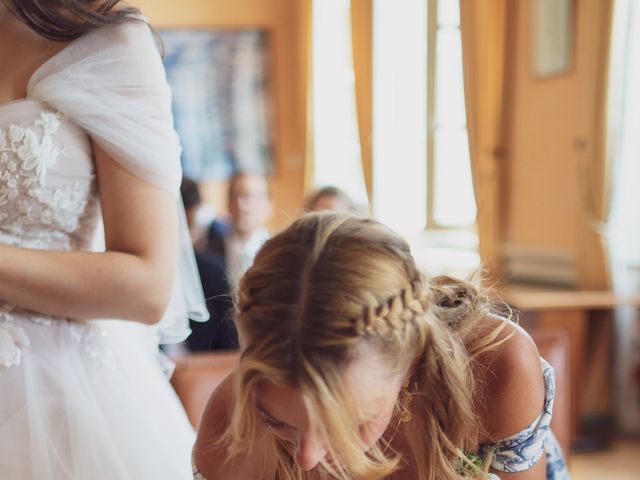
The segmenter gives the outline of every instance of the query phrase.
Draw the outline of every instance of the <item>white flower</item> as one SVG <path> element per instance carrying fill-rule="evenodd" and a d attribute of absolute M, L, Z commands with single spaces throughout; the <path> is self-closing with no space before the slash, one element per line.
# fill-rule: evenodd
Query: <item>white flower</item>
<path fill-rule="evenodd" d="M 75 202 L 74 196 L 74 192 L 70 189 L 59 189 L 55 190 L 53 197 L 54 204 L 61 210 L 67 210 L 74 206 Z"/>
<path fill-rule="evenodd" d="M 52 166 L 55 162 L 57 158 L 57 154 L 55 154 L 55 150 L 52 151 L 52 143 L 50 135 L 45 135 L 42 139 L 41 143 L 37 149 L 36 156 L 37 167 L 36 170 L 40 184 L 44 184 L 45 179 L 48 167 Z"/>
<path fill-rule="evenodd" d="M 60 119 L 59 114 L 55 113 L 46 112 L 42 112 L 40 119 L 35 121 L 34 124 L 43 128 L 45 134 L 51 134 L 56 132 L 60 124 Z"/>
<path fill-rule="evenodd" d="M 11 142 L 17 142 L 21 141 L 24 136 L 25 132 L 24 129 L 15 125 L 11 125 L 9 128 L 9 138 Z"/>
<path fill-rule="evenodd" d="M 29 346 L 29 340 L 24 331 L 16 326 L 6 323 L 0 324 L 0 367 L 9 367 L 20 364 L 22 352 L 19 347 Z"/>
<path fill-rule="evenodd" d="M 9 172 L 15 172 L 17 168 L 17 163 L 14 161 L 12 160 L 7 162 L 7 167 Z"/>
<path fill-rule="evenodd" d="M 23 162 L 22 168 L 26 170 L 31 170 L 37 165 L 38 161 L 37 153 L 38 149 L 38 139 L 35 133 L 31 130 L 27 130 L 24 134 L 24 138 L 22 144 L 17 151 L 18 156 Z"/>
<path fill-rule="evenodd" d="M 6 141 L 4 132 L 0 128 L 0 150 L 4 149 L 6 146 Z"/>
<path fill-rule="evenodd" d="M 50 135 L 43 135 L 41 142 L 37 149 L 36 155 L 39 162 L 47 162 L 50 156 L 52 148 L 52 141 Z"/>

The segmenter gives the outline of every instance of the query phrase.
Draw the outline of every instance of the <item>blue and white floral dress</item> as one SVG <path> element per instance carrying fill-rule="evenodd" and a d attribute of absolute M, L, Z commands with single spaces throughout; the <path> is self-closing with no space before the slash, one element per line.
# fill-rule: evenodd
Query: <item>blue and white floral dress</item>
<path fill-rule="evenodd" d="M 483 445 L 479 452 L 481 457 L 486 458 L 492 453 L 491 467 L 495 470 L 506 473 L 519 472 L 532 468 L 544 452 L 546 456 L 547 469 L 546 480 L 571 480 L 565 461 L 563 453 L 550 427 L 555 393 L 555 374 L 553 368 L 541 357 L 545 390 L 544 407 L 540 415 L 525 429 L 511 436 L 491 444 Z"/>

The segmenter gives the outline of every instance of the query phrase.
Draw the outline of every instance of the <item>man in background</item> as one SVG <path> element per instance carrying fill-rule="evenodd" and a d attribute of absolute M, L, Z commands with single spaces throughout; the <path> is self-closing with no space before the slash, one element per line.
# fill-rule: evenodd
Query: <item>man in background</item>
<path fill-rule="evenodd" d="M 238 348 L 237 333 L 233 322 L 232 311 L 233 304 L 226 275 L 224 259 L 219 256 L 197 249 L 200 233 L 193 240 L 196 248 L 195 257 L 210 317 L 207 322 L 190 322 L 192 333 L 186 340 L 186 346 L 191 351 L 232 350 Z M 198 211 L 201 207 L 201 198 L 198 185 L 194 180 L 184 177 L 181 184 L 181 194 L 185 209 L 188 224 L 193 236 L 194 232 L 199 232 L 200 227 L 197 221 Z"/>
<path fill-rule="evenodd" d="M 228 194 L 228 207 L 229 217 L 225 220 L 215 220 L 209 227 L 204 252 L 221 258 L 224 262 L 227 279 L 231 288 L 235 291 L 241 277 L 250 266 L 258 250 L 269 237 L 267 224 L 272 214 L 272 208 L 271 197 L 267 180 L 263 175 L 253 173 L 241 172 L 234 175 L 230 180 Z"/>

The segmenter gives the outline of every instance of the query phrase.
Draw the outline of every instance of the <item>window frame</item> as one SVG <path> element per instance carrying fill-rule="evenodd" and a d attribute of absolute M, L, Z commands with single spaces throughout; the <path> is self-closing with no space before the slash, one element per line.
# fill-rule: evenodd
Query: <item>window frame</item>
<path fill-rule="evenodd" d="M 438 17 L 438 0 L 427 0 L 427 90 L 427 130 L 426 134 L 427 164 L 427 184 L 426 195 L 427 211 L 425 231 L 436 232 L 440 231 L 457 232 L 467 232 L 477 234 L 477 224 L 475 220 L 467 225 L 449 225 L 438 222 L 435 215 L 436 205 L 436 172 L 437 164 L 435 142 L 436 144 L 436 133 L 439 127 L 437 123 L 436 100 L 437 61 L 438 33 L 442 28 L 452 28 L 448 26 L 441 26 Z M 466 135 L 468 135 L 466 120 L 462 127 Z M 456 28 L 460 31 L 460 22 Z"/>

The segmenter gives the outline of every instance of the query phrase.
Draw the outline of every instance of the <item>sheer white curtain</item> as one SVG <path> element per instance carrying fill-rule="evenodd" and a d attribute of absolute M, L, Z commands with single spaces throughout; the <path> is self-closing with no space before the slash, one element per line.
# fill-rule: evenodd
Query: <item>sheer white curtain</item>
<path fill-rule="evenodd" d="M 333 185 L 343 189 L 358 205 L 366 205 L 368 201 L 362 163 L 356 108 L 355 87 L 351 33 L 350 0 L 313 0 L 312 45 L 313 151 L 314 164 L 313 183 L 316 187 Z"/>
<path fill-rule="evenodd" d="M 634 0 L 616 0 L 613 20 L 608 105 L 608 154 L 612 161 L 612 200 L 609 227 L 609 242 L 611 267 L 614 289 L 624 297 L 640 291 L 640 4 Z M 640 320 L 637 309 L 630 306 L 619 308 L 616 312 L 617 396 L 620 427 L 627 431 L 640 432 Z"/>
<path fill-rule="evenodd" d="M 426 160 L 427 156 L 427 2 L 423 0 L 406 0 L 402 2 L 391 0 L 373 0 L 373 210 L 376 218 L 403 234 L 414 234 L 425 229 L 427 212 L 426 192 L 427 186 Z"/>

